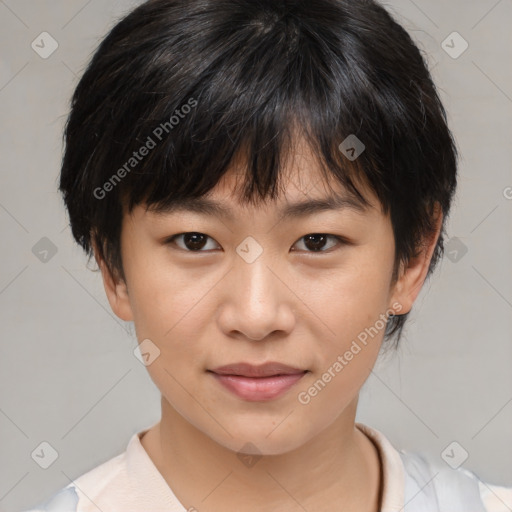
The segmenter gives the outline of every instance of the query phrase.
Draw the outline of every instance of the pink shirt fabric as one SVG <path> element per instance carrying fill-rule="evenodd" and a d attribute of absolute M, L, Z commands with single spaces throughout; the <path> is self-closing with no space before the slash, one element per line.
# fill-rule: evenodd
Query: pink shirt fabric
<path fill-rule="evenodd" d="M 442 461 L 436 464 L 419 454 L 396 449 L 380 431 L 360 423 L 355 424 L 377 447 L 383 470 L 383 490 L 381 512 L 512 512 L 512 487 L 492 485 L 481 481 L 474 473 L 461 468 L 453 469 Z M 185 508 L 179 501 L 152 461 L 139 440 L 149 428 L 131 436 L 125 451 L 79 477 L 38 507 L 26 512 L 118 512 L 196 512 L 194 508 Z M 196 506 L 200 512 L 200 502 Z"/>

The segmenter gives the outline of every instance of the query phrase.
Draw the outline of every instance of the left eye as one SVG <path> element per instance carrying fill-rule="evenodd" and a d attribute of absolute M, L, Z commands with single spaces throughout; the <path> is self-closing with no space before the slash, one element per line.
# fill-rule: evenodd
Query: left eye
<path fill-rule="evenodd" d="M 334 235 L 315 233 L 309 234 L 302 237 L 295 243 L 298 244 L 303 241 L 303 245 L 310 249 L 306 252 L 326 252 L 337 244 L 342 244 L 343 240 L 339 237 Z M 329 239 L 334 240 L 334 243 L 329 246 L 325 250 L 326 242 Z"/>
<path fill-rule="evenodd" d="M 341 245 L 345 242 L 341 237 L 333 235 L 318 233 L 313 233 L 301 237 L 293 246 L 302 243 L 305 248 L 306 252 L 327 252 L 337 244 Z M 173 235 L 166 240 L 166 244 L 174 243 L 187 252 L 206 252 L 208 248 L 204 249 L 208 244 L 207 240 L 215 241 L 214 239 L 202 233 L 196 232 L 190 232 Z M 326 250 L 326 241 L 330 239 L 335 242 L 328 245 Z M 176 240 L 182 240 L 182 245 L 177 243 Z"/>

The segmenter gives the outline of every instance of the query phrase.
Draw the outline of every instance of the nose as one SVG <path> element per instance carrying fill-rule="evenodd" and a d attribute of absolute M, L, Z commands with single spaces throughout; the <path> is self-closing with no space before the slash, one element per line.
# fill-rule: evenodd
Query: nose
<path fill-rule="evenodd" d="M 237 335 L 255 341 L 266 339 L 270 334 L 279 332 L 283 336 L 290 333 L 296 323 L 294 301 L 298 300 L 288 287 L 282 270 L 262 255 L 250 264 L 241 258 L 234 263 L 234 268 L 228 273 L 221 304 L 218 319 L 220 329 L 228 336 Z"/>

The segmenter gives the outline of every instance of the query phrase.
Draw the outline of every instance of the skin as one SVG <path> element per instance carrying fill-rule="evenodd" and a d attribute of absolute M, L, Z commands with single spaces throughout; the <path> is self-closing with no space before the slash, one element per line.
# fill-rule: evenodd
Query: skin
<path fill-rule="evenodd" d="M 233 221 L 185 211 L 159 216 L 140 205 L 122 220 L 121 249 L 126 281 L 113 278 L 96 252 L 110 306 L 120 319 L 134 322 L 138 340 L 150 339 L 161 353 L 147 368 L 162 397 L 162 419 L 141 438 L 142 445 L 183 506 L 201 511 L 331 511 L 334 503 L 337 509 L 361 512 L 378 511 L 382 480 L 380 462 L 375 446 L 354 424 L 359 392 L 376 362 L 385 329 L 381 329 L 308 404 L 299 403 L 298 394 L 308 390 L 366 328 L 375 325 L 381 314 L 393 309 L 397 314 L 409 312 L 424 281 L 442 221 L 438 214 L 438 229 L 418 257 L 401 267 L 397 283 L 391 281 L 394 258 L 394 239 L 390 217 L 383 215 L 376 197 L 366 189 L 361 190 L 373 205 L 364 214 L 350 209 L 327 211 L 279 222 L 277 215 L 284 204 L 310 198 L 329 195 L 313 155 L 305 149 L 286 164 L 286 194 L 258 206 L 241 206 L 235 193 L 240 166 L 235 164 L 208 196 L 229 205 L 236 213 Z M 257 364 L 275 360 L 310 372 L 281 397 L 267 402 L 248 402 L 227 391 L 205 370 L 241 361 Z M 254 238 L 264 251 L 253 263 L 247 263 L 235 250 L 248 235 Z M 164 240 L 172 235 L 194 231 L 208 235 L 201 253 L 192 251 L 182 236 L 167 245 Z M 328 237 L 318 253 L 303 237 L 316 232 L 346 237 L 348 245 Z M 250 441 L 262 457 L 251 467 L 244 465 L 236 454 Z M 344 192 L 339 184 L 330 184 L 338 192 Z"/>

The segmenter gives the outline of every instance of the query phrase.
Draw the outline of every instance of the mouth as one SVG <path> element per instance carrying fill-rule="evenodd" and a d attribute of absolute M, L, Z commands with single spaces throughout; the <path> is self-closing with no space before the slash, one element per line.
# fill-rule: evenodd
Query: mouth
<path fill-rule="evenodd" d="M 223 387 L 240 398 L 249 401 L 267 401 L 275 399 L 281 396 L 299 381 L 309 371 L 274 362 L 269 362 L 258 366 L 247 363 L 238 363 L 219 367 L 213 370 L 207 370 Z"/>

